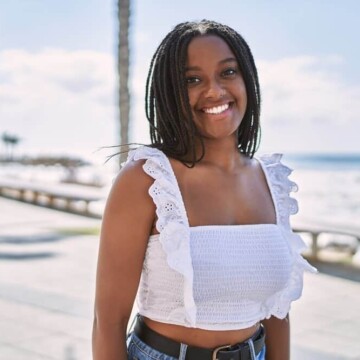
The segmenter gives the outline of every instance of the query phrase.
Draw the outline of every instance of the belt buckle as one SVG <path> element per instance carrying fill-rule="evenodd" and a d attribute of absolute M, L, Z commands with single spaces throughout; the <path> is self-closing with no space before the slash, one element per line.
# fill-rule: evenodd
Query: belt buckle
<path fill-rule="evenodd" d="M 218 360 L 217 357 L 218 352 L 222 350 L 231 348 L 231 345 L 223 345 L 225 346 L 221 346 L 214 349 L 212 355 L 212 360 Z"/>

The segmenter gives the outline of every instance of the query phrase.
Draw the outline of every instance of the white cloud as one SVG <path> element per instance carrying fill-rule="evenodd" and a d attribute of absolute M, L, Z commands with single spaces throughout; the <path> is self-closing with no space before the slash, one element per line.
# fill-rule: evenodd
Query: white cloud
<path fill-rule="evenodd" d="M 357 118 L 360 112 L 360 104 L 355 100 L 359 98 L 360 92 L 360 87 L 347 86 L 337 75 L 336 68 L 331 72 L 328 65 L 333 63 L 332 59 L 311 57 L 299 57 L 270 62 L 263 61 L 259 62 L 260 76 L 262 86 L 264 94 L 264 109 L 267 113 L 268 120 L 276 120 L 276 118 L 288 118 L 289 122 L 300 120 L 310 122 L 316 119 L 325 119 L 330 122 L 335 123 L 350 123 Z"/>
<path fill-rule="evenodd" d="M 360 116 L 360 86 L 348 85 L 339 73 L 339 65 L 344 66 L 344 60 L 335 55 L 327 57 L 306 56 L 282 59 L 275 61 L 258 61 L 260 79 L 263 95 L 263 121 L 265 147 L 273 149 L 279 146 L 286 151 L 360 151 L 359 142 L 353 137 L 354 132 L 359 134 L 360 128 L 359 120 Z"/>
<path fill-rule="evenodd" d="M 31 53 L 20 50 L 9 50 L 0 52 L 0 120 L 0 132 L 5 131 L 19 135 L 23 140 L 19 150 L 41 153 L 80 153 L 91 157 L 94 150 L 101 146 L 112 145 L 117 141 L 115 134 L 117 109 L 116 100 L 116 70 L 114 58 L 110 55 L 92 51 L 67 51 L 59 49 L 46 49 L 37 53 Z"/>

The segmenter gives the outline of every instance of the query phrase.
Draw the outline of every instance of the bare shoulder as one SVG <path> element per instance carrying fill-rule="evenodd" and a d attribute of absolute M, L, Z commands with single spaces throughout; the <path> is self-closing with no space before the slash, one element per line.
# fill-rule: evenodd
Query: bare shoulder
<path fill-rule="evenodd" d="M 150 183 L 154 180 L 144 171 L 143 166 L 147 160 L 138 160 L 129 162 L 121 169 L 116 178 L 114 182 L 114 186 L 117 186 L 118 183 L 127 182 L 134 183 L 138 185 L 145 184 L 145 185 Z"/>
<path fill-rule="evenodd" d="M 144 195 L 144 193 L 148 196 L 148 190 L 154 180 L 144 171 L 143 166 L 146 160 L 139 160 L 127 163 L 121 170 L 118 174 L 115 179 L 109 196 L 135 196 L 140 194 Z"/>
<path fill-rule="evenodd" d="M 130 162 L 124 166 L 116 177 L 108 197 L 104 217 L 115 216 L 119 219 L 118 214 L 124 219 L 134 216 L 149 219 L 155 216 L 155 206 L 152 199 L 149 194 L 149 189 L 154 180 L 148 175 L 147 175 L 143 169 L 144 160 L 140 160 Z"/>

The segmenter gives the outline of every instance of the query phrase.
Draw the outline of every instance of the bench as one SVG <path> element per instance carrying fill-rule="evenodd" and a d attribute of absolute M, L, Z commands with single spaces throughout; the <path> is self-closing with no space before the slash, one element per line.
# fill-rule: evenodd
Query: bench
<path fill-rule="evenodd" d="M 314 260 L 318 260 L 318 250 L 319 252 L 318 239 L 320 234 L 332 234 L 345 235 L 352 236 L 356 238 L 360 245 L 360 227 L 348 226 L 337 224 L 322 224 L 324 223 L 315 224 L 309 223 L 311 224 L 297 224 L 293 226 L 293 231 L 300 233 L 308 233 L 311 237 L 312 242 L 311 245 L 311 256 Z"/>
<path fill-rule="evenodd" d="M 0 179 L 0 196 L 17 199 L 24 202 L 28 202 L 36 205 L 40 205 L 75 213 L 91 216 L 96 215 L 89 212 L 89 203 L 92 202 L 101 200 L 105 198 L 105 195 L 101 189 L 94 189 L 78 185 L 42 183 L 16 179 Z M 85 205 L 81 208 L 75 207 L 75 203 L 78 203 L 81 202 Z M 58 200 L 62 201 L 64 203 L 62 207 Z"/>

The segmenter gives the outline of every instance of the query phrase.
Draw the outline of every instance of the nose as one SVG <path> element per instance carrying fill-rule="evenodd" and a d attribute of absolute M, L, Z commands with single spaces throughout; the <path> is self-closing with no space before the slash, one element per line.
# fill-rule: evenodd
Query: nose
<path fill-rule="evenodd" d="M 213 80 L 209 80 L 208 85 L 205 91 L 205 97 L 209 99 L 218 99 L 224 96 L 226 92 L 224 88 L 222 86 L 217 79 L 211 79 Z"/>

